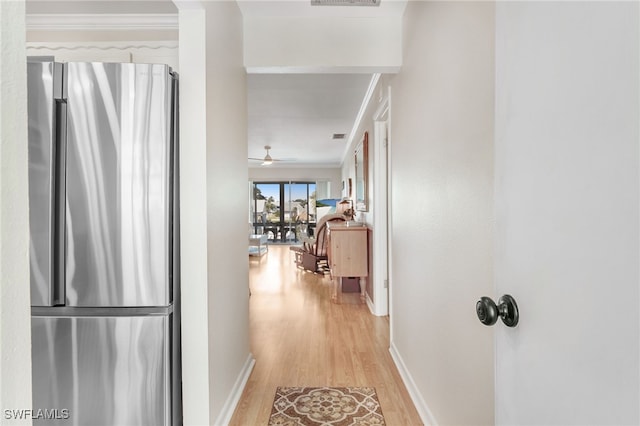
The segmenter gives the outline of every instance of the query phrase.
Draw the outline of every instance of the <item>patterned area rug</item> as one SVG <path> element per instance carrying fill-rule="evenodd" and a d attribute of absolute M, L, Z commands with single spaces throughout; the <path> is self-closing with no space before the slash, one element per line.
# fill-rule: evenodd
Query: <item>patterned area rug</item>
<path fill-rule="evenodd" d="M 371 387 L 278 387 L 276 393 L 268 426 L 383 426 L 385 423 L 375 389 Z"/>

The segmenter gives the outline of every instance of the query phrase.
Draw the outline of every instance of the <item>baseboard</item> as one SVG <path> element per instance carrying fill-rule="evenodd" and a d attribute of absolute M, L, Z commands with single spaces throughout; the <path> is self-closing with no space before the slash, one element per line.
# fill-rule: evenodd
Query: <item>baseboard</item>
<path fill-rule="evenodd" d="M 224 426 L 228 425 L 233 415 L 251 373 L 255 364 L 255 360 L 250 353 L 233 387 L 231 392 L 220 413 L 214 423 L 215 426 Z"/>
<path fill-rule="evenodd" d="M 366 303 L 372 315 L 376 316 L 375 306 L 371 300 L 371 299 L 368 293 L 366 293 L 365 296 Z"/>
<path fill-rule="evenodd" d="M 389 351 L 403 381 L 415 406 L 422 421 L 425 426 L 435 426 L 439 425 L 417 387 L 394 343 L 392 341 L 391 343 Z"/>
<path fill-rule="evenodd" d="M 369 293 L 366 293 L 366 303 L 368 307 L 371 314 L 375 316 L 382 317 L 388 316 L 389 315 L 387 311 L 382 308 L 378 306 L 377 308 L 375 304 L 371 299 Z M 379 311 L 383 311 L 382 313 Z"/>

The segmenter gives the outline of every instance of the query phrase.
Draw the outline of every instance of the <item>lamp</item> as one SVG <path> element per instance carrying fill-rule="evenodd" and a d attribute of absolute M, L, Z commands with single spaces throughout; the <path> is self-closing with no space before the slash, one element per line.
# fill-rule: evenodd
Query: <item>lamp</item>
<path fill-rule="evenodd" d="M 265 146 L 266 154 L 264 158 L 263 163 L 260 165 L 271 165 L 273 162 L 273 160 L 269 153 L 269 151 L 271 148 L 269 145 Z"/>

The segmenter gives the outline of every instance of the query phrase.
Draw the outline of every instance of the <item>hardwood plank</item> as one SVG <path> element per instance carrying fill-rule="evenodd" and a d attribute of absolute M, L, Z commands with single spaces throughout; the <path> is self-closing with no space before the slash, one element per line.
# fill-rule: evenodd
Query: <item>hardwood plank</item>
<path fill-rule="evenodd" d="M 250 259 L 250 284 L 251 288 L 250 307 L 251 348 L 256 364 L 229 425 L 242 426 L 267 425 L 275 392 L 277 386 L 372 386 L 376 388 L 386 422 L 390 426 L 416 426 L 422 423 L 389 353 L 389 323 L 387 317 L 374 317 L 360 301 L 359 293 L 342 293 L 342 305 L 330 303 L 331 282 L 329 278 L 295 268 L 293 252 L 287 246 L 271 245 L 267 254 L 259 258 Z"/>

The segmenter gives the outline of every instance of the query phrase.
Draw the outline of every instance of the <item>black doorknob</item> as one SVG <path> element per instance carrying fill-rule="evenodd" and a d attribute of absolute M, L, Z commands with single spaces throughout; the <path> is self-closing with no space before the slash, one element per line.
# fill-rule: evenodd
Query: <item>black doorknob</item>
<path fill-rule="evenodd" d="M 503 323 L 509 327 L 514 327 L 518 324 L 519 318 L 519 313 L 517 305 L 512 296 L 508 295 L 504 295 L 498 299 L 498 305 L 496 305 L 492 299 L 488 297 L 483 297 L 476 303 L 476 312 L 479 320 L 484 324 L 488 326 L 494 325 L 497 321 L 498 317 L 502 318 Z"/>
<path fill-rule="evenodd" d="M 498 310 L 496 305 L 492 299 L 488 297 L 483 297 L 476 303 L 476 312 L 479 320 L 484 324 L 488 326 L 491 326 L 495 324 L 498 318 Z"/>

